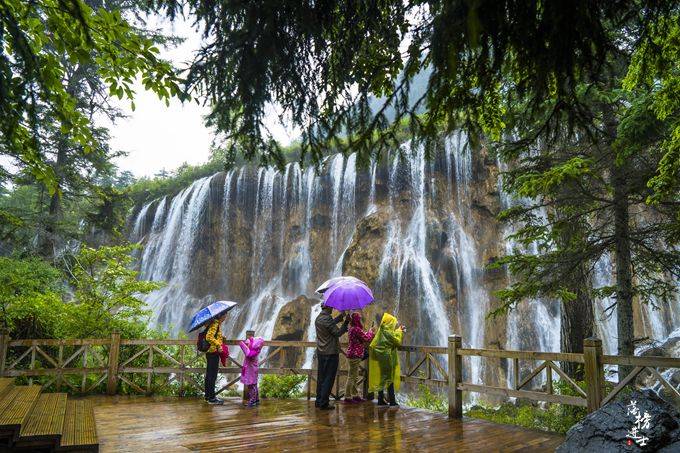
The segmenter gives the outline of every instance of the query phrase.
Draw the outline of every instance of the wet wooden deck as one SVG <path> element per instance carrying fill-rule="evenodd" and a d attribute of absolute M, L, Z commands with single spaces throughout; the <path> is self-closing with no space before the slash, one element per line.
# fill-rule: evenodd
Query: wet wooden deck
<path fill-rule="evenodd" d="M 209 406 L 200 399 L 144 397 L 111 397 L 97 396 L 91 398 L 94 402 L 96 423 L 102 452 L 177 452 L 200 451 L 218 452 L 239 451 L 293 451 L 297 453 L 314 451 L 381 452 L 435 451 L 439 452 L 540 451 L 553 451 L 564 439 L 560 436 L 472 419 L 453 421 L 438 413 L 403 407 L 397 409 L 379 408 L 370 403 L 351 405 L 338 404 L 334 411 L 320 411 L 305 400 L 264 400 L 260 408 L 250 409 L 242 407 L 239 399 L 227 399 L 223 406 Z"/>

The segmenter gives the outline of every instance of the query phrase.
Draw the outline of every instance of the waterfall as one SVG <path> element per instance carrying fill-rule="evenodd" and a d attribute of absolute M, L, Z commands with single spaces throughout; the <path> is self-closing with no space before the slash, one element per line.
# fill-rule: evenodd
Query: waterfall
<path fill-rule="evenodd" d="M 197 309 L 215 299 L 235 300 L 239 303 L 222 330 L 228 337 L 242 336 L 246 329 L 254 328 L 258 335 L 269 338 L 277 331 L 276 320 L 283 306 L 301 295 L 319 299 L 312 291 L 323 281 L 341 273 L 350 253 L 369 253 L 374 281 L 370 282 L 379 305 L 393 311 L 407 327 L 406 343 L 444 345 L 456 325 L 466 347 L 482 348 L 501 340 L 506 348 L 559 351 L 560 321 L 559 303 L 538 298 L 521 304 L 507 316 L 506 332 L 499 334 L 486 319 L 493 300 L 491 291 L 505 285 L 511 277 L 492 274 L 485 267 L 486 261 L 520 246 L 512 241 L 499 239 L 514 231 L 497 224 L 485 197 L 496 196 L 496 205 L 505 208 L 526 201 L 511 199 L 497 180 L 488 181 L 481 170 L 487 163 L 473 154 L 465 134 L 457 133 L 447 138 L 441 154 L 427 162 L 421 146 L 407 145 L 364 167 L 358 165 L 356 154 L 328 156 L 320 171 L 291 162 L 282 170 L 245 166 L 197 180 L 177 193 L 144 204 L 130 222 L 130 240 L 140 241 L 144 248 L 138 257 L 141 278 L 166 282 L 164 287 L 144 297 L 152 314 L 151 323 L 177 336 Z M 651 305 L 640 307 L 645 334 L 660 342 L 680 326 L 680 300 L 674 306 L 655 311 Z M 596 321 L 607 353 L 616 352 L 616 313 L 603 314 L 614 300 L 596 300 Z M 612 264 L 606 255 L 593 268 L 594 287 L 611 285 Z M 318 302 L 299 308 L 309 313 L 310 323 L 299 328 L 300 335 L 311 341 L 315 339 L 314 320 L 320 309 Z M 478 383 L 485 374 L 481 359 L 466 361 L 466 378 Z M 304 360 L 311 365 L 313 350 L 308 350 Z"/>
<path fill-rule="evenodd" d="M 154 219 L 151 236 L 142 255 L 141 274 L 143 278 L 167 282 L 165 286 L 147 296 L 146 301 L 152 312 L 152 322 L 156 325 L 164 325 L 176 333 L 185 328 L 185 306 L 187 302 L 187 286 L 189 282 L 189 273 L 194 246 L 198 233 L 200 217 L 207 200 L 213 176 L 200 179 L 174 197 L 170 205 L 164 229 L 157 231 L 155 227 L 159 227 L 165 208 L 165 202 L 159 203 Z"/>
<path fill-rule="evenodd" d="M 393 199 L 397 197 L 402 179 L 408 180 L 408 189 L 411 195 L 411 212 L 410 219 L 404 219 L 405 227 L 401 227 L 402 221 L 397 215 L 393 215 L 388 226 L 388 237 L 381 260 L 378 283 L 379 287 L 390 287 L 396 302 L 395 312 L 399 313 L 404 297 L 402 287 L 406 286 L 417 307 L 417 320 L 409 320 L 410 328 L 415 330 L 412 335 L 414 341 L 443 345 L 450 332 L 449 317 L 444 305 L 436 278 L 426 252 L 427 235 L 425 205 L 425 161 L 423 148 L 419 146 L 414 149 L 409 159 L 402 159 L 397 155 L 393 160 L 389 178 L 391 209 L 395 209 Z M 404 145 L 404 152 L 408 152 L 409 145 Z"/>
<path fill-rule="evenodd" d="M 131 239 L 137 241 L 141 239 L 143 235 L 143 229 L 147 214 L 153 202 L 149 202 L 144 205 L 140 210 L 137 216 L 133 226 L 131 235 Z"/>

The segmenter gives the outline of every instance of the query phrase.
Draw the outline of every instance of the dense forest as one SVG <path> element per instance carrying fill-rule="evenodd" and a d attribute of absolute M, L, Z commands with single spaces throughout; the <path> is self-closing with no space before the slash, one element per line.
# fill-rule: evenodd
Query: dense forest
<path fill-rule="evenodd" d="M 281 167 L 290 160 L 317 167 L 330 152 L 356 152 L 362 166 L 408 139 L 424 146 L 429 157 L 441 137 L 461 128 L 502 162 L 504 187 L 524 203 L 502 213 L 502 219 L 517 226 L 513 237 L 520 246 L 492 265 L 509 269 L 515 280 L 497 295 L 503 303 L 496 315 L 538 295 L 558 298 L 562 303 L 562 350 L 581 352 L 583 339 L 593 334 L 592 308 L 595 297 L 614 296 L 620 355 L 635 352 L 632 303 L 665 304 L 678 297 L 680 216 L 680 7 L 673 1 L 567 2 L 428 1 L 330 2 L 262 1 L 258 2 L 148 1 L 42 0 L 31 2 L 8 0 L 0 3 L 0 236 L 1 323 L 15 337 L 79 337 L 120 329 L 128 336 L 148 335 L 141 296 L 159 285 L 137 279 L 125 233 L 130 213 L 143 202 L 178 191 L 197 178 L 249 161 L 257 165 Z M 110 148 L 109 131 L 96 120 L 104 116 L 114 121 L 123 116 L 108 100 L 125 99 L 134 107 L 134 79 L 163 99 L 197 100 L 211 108 L 206 123 L 218 133 L 212 157 L 205 165 L 188 166 L 139 180 L 112 164 L 124 151 Z M 159 57 L 159 46 L 173 46 L 173 38 L 145 27 L 142 18 L 152 12 L 170 19 L 187 14 L 205 42 L 188 67 L 175 67 Z M 285 149 L 270 137 L 264 124 L 266 105 L 278 104 L 302 132 L 299 142 Z M 615 284 L 595 290 L 588 284 L 594 265 L 605 254 L 612 256 Z"/>

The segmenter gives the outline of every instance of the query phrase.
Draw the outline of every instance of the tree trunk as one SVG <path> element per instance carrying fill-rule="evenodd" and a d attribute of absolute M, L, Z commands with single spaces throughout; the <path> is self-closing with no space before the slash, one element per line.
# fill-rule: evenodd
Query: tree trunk
<path fill-rule="evenodd" d="M 60 219 L 62 205 L 60 192 L 63 173 L 63 168 L 66 163 L 68 150 L 67 149 L 67 144 L 65 140 L 59 140 L 57 147 L 57 158 L 53 167 L 56 177 L 57 186 L 54 194 L 51 195 L 45 227 L 45 237 L 42 243 L 42 252 L 43 256 L 54 259 L 57 251 L 58 231 L 58 223 Z"/>
<path fill-rule="evenodd" d="M 570 353 L 583 353 L 583 340 L 594 335 L 595 331 L 595 324 L 594 309 L 591 294 L 591 278 L 588 272 L 588 263 L 579 259 L 578 263 L 573 267 L 569 265 L 567 285 L 567 289 L 576 294 L 575 300 L 563 302 L 561 308 L 561 323 L 560 342 L 561 352 Z M 561 247 L 569 247 L 585 234 L 576 223 L 569 222 L 561 232 Z M 584 380 L 584 371 L 582 366 L 573 362 L 564 362 L 561 366 L 566 373 L 571 377 L 578 380 Z"/>
<path fill-rule="evenodd" d="M 616 288 L 618 343 L 618 355 L 634 355 L 633 296 L 632 271 L 632 260 L 630 244 L 630 218 L 628 208 L 628 197 L 625 178 L 625 173 L 621 167 L 614 164 L 612 171 L 612 177 L 614 188 L 614 228 L 616 263 Z"/>
<path fill-rule="evenodd" d="M 630 240 L 630 225 L 628 175 L 628 166 L 625 157 L 617 163 L 617 152 L 610 147 L 616 139 L 617 129 L 617 121 L 611 105 L 606 104 L 603 109 L 603 118 L 609 141 L 609 149 L 611 165 L 611 184 L 613 188 L 614 251 L 616 259 L 615 263 L 616 271 L 616 294 L 618 355 L 634 356 L 633 286 L 632 279 L 632 258 Z M 619 366 L 619 380 L 623 379 L 630 371 L 630 367 Z"/>
<path fill-rule="evenodd" d="M 595 326 L 592 300 L 587 289 L 588 276 L 585 272 L 585 266 L 579 266 L 579 272 L 584 278 L 579 286 L 575 287 L 576 299 L 572 301 L 564 302 L 561 308 L 561 351 L 568 353 L 583 353 L 583 341 L 587 338 L 593 336 L 595 332 Z M 562 367 L 567 374 L 571 377 L 578 380 L 584 380 L 584 375 L 583 367 L 576 363 L 572 362 L 563 362 Z"/>

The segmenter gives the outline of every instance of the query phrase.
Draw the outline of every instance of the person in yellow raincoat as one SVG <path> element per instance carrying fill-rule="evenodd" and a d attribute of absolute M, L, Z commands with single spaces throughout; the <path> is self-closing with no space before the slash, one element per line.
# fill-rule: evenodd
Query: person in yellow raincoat
<path fill-rule="evenodd" d="M 379 328 L 369 346 L 369 391 L 373 392 L 378 391 L 378 405 L 387 405 L 384 396 L 384 390 L 387 388 L 390 406 L 397 406 L 395 395 L 395 391 L 398 391 L 400 384 L 400 367 L 397 349 L 402 343 L 404 327 L 399 325 L 397 319 L 392 315 L 388 313 L 384 313 L 381 320 Z"/>

